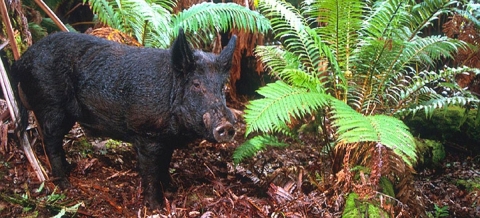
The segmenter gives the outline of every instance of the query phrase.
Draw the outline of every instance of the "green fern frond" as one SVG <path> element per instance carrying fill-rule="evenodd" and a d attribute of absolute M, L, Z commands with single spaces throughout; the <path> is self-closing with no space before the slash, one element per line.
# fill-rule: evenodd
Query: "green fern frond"
<path fill-rule="evenodd" d="M 308 73 L 315 75 L 321 59 L 321 51 L 317 45 L 314 37 L 318 37 L 309 26 L 298 10 L 289 3 L 282 0 L 281 1 L 273 0 L 262 0 L 259 5 L 259 9 L 265 16 L 270 18 L 272 24 L 272 28 L 277 38 L 282 39 L 286 50 L 293 53 L 298 56 L 298 58 L 302 64 L 300 67 Z"/>
<path fill-rule="evenodd" d="M 464 42 L 446 37 L 446 36 L 433 35 L 426 37 L 416 37 L 411 41 L 405 44 L 403 48 L 402 53 L 393 64 L 394 65 L 393 70 L 400 70 L 405 68 L 412 64 L 417 64 L 433 66 L 442 58 L 452 58 L 454 53 L 458 51 L 458 49 L 464 48 L 467 46 Z"/>
<path fill-rule="evenodd" d="M 119 30 L 123 32 L 132 34 L 147 47 L 158 47 L 165 48 L 169 46 L 171 42 L 171 35 L 170 22 L 171 12 L 174 2 L 165 0 L 118 0 L 114 1 L 100 0 L 88 0 L 94 13 L 98 14 L 99 20 L 105 23 L 111 27 Z M 147 40 L 149 41 L 143 41 L 143 39 Z"/>
<path fill-rule="evenodd" d="M 278 73 L 283 71 L 288 68 L 289 69 L 299 69 L 301 65 L 300 61 L 298 60 L 297 56 L 290 52 L 284 50 L 279 46 L 257 46 L 255 49 L 255 54 L 260 60 L 264 65 L 265 70 L 274 75 L 279 77 Z"/>
<path fill-rule="evenodd" d="M 362 1 L 354 0 L 337 0 L 335 1 L 307 1 L 304 3 L 305 13 L 306 16 L 311 18 L 313 23 L 314 22 L 322 24 L 316 30 L 321 37 L 335 53 L 336 59 L 343 70 L 350 70 L 350 56 L 352 53 L 358 42 L 358 31 L 361 27 L 363 10 L 366 7 Z"/>
<path fill-rule="evenodd" d="M 480 28 L 480 4 L 475 2 L 476 1 L 471 1 L 467 3 L 463 9 L 457 8 L 453 8 L 453 11 L 465 17 L 469 20 L 473 22 L 477 28 Z"/>
<path fill-rule="evenodd" d="M 416 149 L 414 139 L 407 127 L 402 121 L 390 116 L 382 115 L 365 116 L 357 112 L 343 102 L 336 100 L 332 102 L 333 126 L 335 127 L 338 134 L 338 141 L 344 143 L 371 142 L 376 142 L 382 144 L 391 149 L 404 160 L 410 167 L 416 159 Z"/>
<path fill-rule="evenodd" d="M 324 78 L 320 77 L 314 77 L 314 76 L 310 74 L 306 74 L 304 71 L 296 69 L 286 69 L 278 73 L 278 74 L 282 79 L 283 80 L 294 86 L 299 87 L 305 88 L 309 90 L 314 90 L 317 92 L 325 92 L 325 82 L 322 83 L 322 79 L 325 79 L 325 81 L 328 81 Z"/>
<path fill-rule="evenodd" d="M 452 80 L 455 75 L 465 72 L 478 72 L 480 70 L 466 67 L 462 67 L 458 68 L 447 68 L 438 72 L 431 72 L 425 71 L 418 74 L 420 75 L 415 75 L 411 80 L 402 82 L 396 81 L 391 82 L 398 85 L 390 84 L 388 92 L 392 94 L 392 101 L 395 99 L 393 110 L 393 114 L 402 115 L 410 113 L 415 113 L 419 110 L 425 110 L 425 114 L 428 116 L 436 109 L 451 105 L 464 105 L 469 103 L 478 101 L 477 98 L 468 95 L 468 93 L 463 93 L 464 96 L 448 97 L 444 97 L 438 94 L 431 88 L 427 85 L 437 82 L 441 79 L 445 78 L 449 78 Z M 461 93 L 465 91 L 455 83 L 449 83 L 449 87 L 452 91 Z M 395 88 L 399 89 L 398 91 L 392 90 Z"/>
<path fill-rule="evenodd" d="M 266 133 L 271 132 L 277 127 L 290 122 L 292 118 L 301 118 L 307 114 L 309 114 L 321 107 L 325 106 L 332 97 L 326 94 L 316 92 L 302 88 L 290 86 L 282 81 L 277 81 L 259 89 L 258 93 L 264 97 L 264 98 L 251 101 L 247 106 L 244 117 L 247 124 L 246 131 L 247 136 L 253 132 L 258 131 Z"/>
<path fill-rule="evenodd" d="M 271 28 L 269 20 L 257 12 L 251 10 L 246 7 L 233 3 L 220 3 L 204 2 L 193 6 L 179 13 L 172 18 L 172 26 L 175 34 L 177 33 L 179 28 L 183 28 L 187 32 L 196 32 L 207 28 L 214 29 L 217 31 L 227 31 L 233 28 L 239 29 L 252 32 L 266 32 Z"/>
<path fill-rule="evenodd" d="M 471 103 L 476 104 L 480 103 L 480 99 L 473 97 L 463 97 L 457 96 L 459 97 L 441 97 L 437 99 L 431 99 L 427 101 L 422 102 L 418 104 L 412 104 L 409 108 L 404 108 L 394 113 L 397 116 L 403 116 L 407 115 L 411 113 L 415 116 L 415 113 L 421 110 L 424 112 L 427 117 L 432 117 L 434 110 L 442 108 L 446 108 L 446 107 L 455 105 L 460 106 L 464 106 Z"/>
<path fill-rule="evenodd" d="M 206 2 L 195 5 L 175 15 L 172 14 L 175 1 L 167 0 L 117 0 L 113 1 L 103 0 L 83 0 L 89 2 L 94 13 L 98 14 L 99 20 L 111 27 L 133 35 L 147 47 L 152 47 L 167 48 L 182 26 L 185 30 L 196 34 L 197 42 L 200 40 L 207 41 L 218 31 L 224 31 L 234 28 L 255 32 L 266 33 L 270 28 L 270 24 L 268 20 L 257 12 L 233 3 L 216 3 Z M 197 38 L 205 34 L 208 37 Z"/>
<path fill-rule="evenodd" d="M 433 22 L 439 18 L 442 14 L 446 14 L 451 12 L 451 8 L 455 6 L 458 2 L 449 0 L 425 0 L 413 6 L 410 12 L 411 16 L 407 16 L 408 22 L 406 23 L 413 27 L 412 32 L 412 38 L 421 32 L 421 30 L 431 26 Z"/>
<path fill-rule="evenodd" d="M 306 88 L 312 90 L 316 90 L 319 92 L 323 92 L 324 86 L 320 81 L 327 81 L 327 78 L 320 78 L 313 75 L 300 70 L 301 64 L 296 55 L 291 52 L 283 50 L 277 46 L 258 46 L 255 50 L 255 54 L 262 62 L 267 70 L 273 74 L 289 84 L 294 86 Z"/>
<path fill-rule="evenodd" d="M 267 135 L 259 135 L 261 136 L 256 136 L 248 140 L 247 140 L 234 150 L 233 157 L 234 164 L 238 164 L 246 158 L 248 158 L 252 157 L 258 152 L 263 150 L 267 148 L 267 146 L 278 147 L 285 147 L 289 145 L 287 144 L 279 141 L 276 137 Z"/>
<path fill-rule="evenodd" d="M 375 1 L 375 2 L 372 8 L 366 16 L 367 19 L 364 22 L 364 24 L 360 30 L 362 37 L 374 37 L 387 39 L 388 38 L 393 38 L 396 31 L 399 27 L 403 27 L 402 24 L 408 23 L 407 17 L 409 16 L 406 9 L 412 1 L 410 0 L 389 0 L 385 1 Z"/>
<path fill-rule="evenodd" d="M 117 5 L 115 1 L 99 0 L 83 0 L 84 4 L 88 2 L 93 12 L 94 13 L 98 15 L 98 19 L 103 23 L 107 24 L 108 26 L 113 27 L 119 26 L 119 22 L 122 21 L 114 18 L 116 18 L 115 11 L 116 5 Z"/>

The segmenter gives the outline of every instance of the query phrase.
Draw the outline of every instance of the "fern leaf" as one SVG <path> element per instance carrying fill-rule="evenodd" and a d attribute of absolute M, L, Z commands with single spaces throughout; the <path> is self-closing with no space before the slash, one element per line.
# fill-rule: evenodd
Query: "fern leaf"
<path fill-rule="evenodd" d="M 375 142 L 382 144 L 391 149 L 404 160 L 410 167 L 416 159 L 416 149 L 414 139 L 407 127 L 402 121 L 390 116 L 382 115 L 365 116 L 357 112 L 342 101 L 334 100 L 336 101 L 332 101 L 333 125 L 337 130 L 338 136 L 338 140 L 342 143 Z"/>
<path fill-rule="evenodd" d="M 218 31 L 227 31 L 233 28 L 254 32 L 266 32 L 271 28 L 270 23 L 264 16 L 243 6 L 233 3 L 222 3 L 202 2 L 204 3 L 197 4 L 179 13 L 172 18 L 172 26 L 175 34 L 177 33 L 179 28 L 183 28 L 187 32 L 196 32 L 203 29 L 214 29 Z"/>
<path fill-rule="evenodd" d="M 429 101 L 425 101 L 418 104 L 412 104 L 410 107 L 401 109 L 394 114 L 397 116 L 404 116 L 412 113 L 414 116 L 417 111 L 423 110 L 423 111 L 427 117 L 432 117 L 434 110 L 442 108 L 446 108 L 446 107 L 455 105 L 462 106 L 472 103 L 476 104 L 480 103 L 480 99 L 473 97 L 465 97 L 459 96 L 457 97 L 441 97 L 437 99 L 430 99 Z"/>
<path fill-rule="evenodd" d="M 336 58 L 343 71 L 350 70 L 350 57 L 358 41 L 358 31 L 361 27 L 363 10 L 366 7 L 362 1 L 354 0 L 336 0 L 334 1 L 307 1 L 304 6 L 305 10 L 304 14 L 311 18 L 313 22 L 317 22 L 322 24 L 320 27 L 316 28 L 317 33 L 321 36 L 322 40 L 326 42 L 335 52 Z"/>
<path fill-rule="evenodd" d="M 260 11 L 266 16 L 270 18 L 272 24 L 272 28 L 277 38 L 284 40 L 284 45 L 287 50 L 295 54 L 302 64 L 300 67 L 307 72 L 315 75 L 318 67 L 322 58 L 320 47 L 316 45 L 316 41 L 321 42 L 321 40 L 314 40 L 318 35 L 310 28 L 298 9 L 294 7 L 289 3 L 285 1 L 269 0 L 261 0 L 259 6 Z"/>
<path fill-rule="evenodd" d="M 431 26 L 434 21 L 438 19 L 442 15 L 451 12 L 451 8 L 457 4 L 457 1 L 435 0 L 425 0 L 413 6 L 409 16 L 407 17 L 408 21 L 407 23 L 413 27 L 417 27 L 411 32 L 413 33 L 412 37 L 417 35 L 421 30 Z"/>
<path fill-rule="evenodd" d="M 288 144 L 278 141 L 278 139 L 273 136 L 261 135 L 252 138 L 246 141 L 234 150 L 233 157 L 234 164 L 237 164 L 244 160 L 244 159 L 252 157 L 258 152 L 262 150 L 266 149 L 267 146 L 279 147 L 283 147 L 288 146 Z"/>
<path fill-rule="evenodd" d="M 290 122 L 291 118 L 300 118 L 311 113 L 321 107 L 325 106 L 331 98 L 329 95 L 310 91 L 304 88 L 290 86 L 282 81 L 276 81 L 278 82 L 268 84 L 257 91 L 257 92 L 265 98 L 251 101 L 247 106 L 244 117 L 247 124 L 246 133 L 247 137 L 251 133 L 256 131 L 265 132 L 272 132 L 276 127 L 284 125 Z"/>

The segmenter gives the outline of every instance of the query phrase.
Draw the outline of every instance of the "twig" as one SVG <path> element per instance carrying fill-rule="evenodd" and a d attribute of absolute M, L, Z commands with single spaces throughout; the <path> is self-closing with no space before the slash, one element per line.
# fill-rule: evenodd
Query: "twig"
<path fill-rule="evenodd" d="M 66 27 L 55 14 L 42 0 L 34 0 L 41 9 L 47 14 L 60 29 L 65 32 L 69 32 L 69 31 Z"/>

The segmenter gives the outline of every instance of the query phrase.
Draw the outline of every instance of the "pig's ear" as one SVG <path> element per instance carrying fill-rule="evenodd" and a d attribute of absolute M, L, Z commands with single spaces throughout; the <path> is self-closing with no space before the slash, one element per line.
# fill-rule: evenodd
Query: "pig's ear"
<path fill-rule="evenodd" d="M 217 58 L 217 60 L 220 65 L 222 69 L 222 72 L 229 72 L 232 65 L 232 58 L 235 50 L 236 44 L 236 39 L 237 39 L 236 35 L 233 35 L 230 40 L 226 47 L 224 48 Z"/>
<path fill-rule="evenodd" d="M 178 36 L 174 42 L 171 48 L 172 57 L 172 67 L 173 67 L 175 71 L 184 73 L 184 75 L 193 70 L 194 68 L 195 63 L 192 49 L 190 47 L 186 39 L 186 38 L 182 28 L 181 30 L 180 28 Z"/>

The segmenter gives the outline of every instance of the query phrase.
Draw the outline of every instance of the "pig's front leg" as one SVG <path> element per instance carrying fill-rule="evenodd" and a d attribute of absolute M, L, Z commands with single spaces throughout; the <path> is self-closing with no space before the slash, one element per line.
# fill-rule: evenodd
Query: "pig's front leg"
<path fill-rule="evenodd" d="M 142 181 L 144 201 L 151 209 L 160 209 L 163 201 L 164 191 L 168 188 L 170 181 L 169 167 L 173 152 L 173 148 L 169 148 L 168 145 L 153 143 L 143 143 L 141 144 L 136 144 L 135 148 L 138 158 L 138 164 Z"/>

